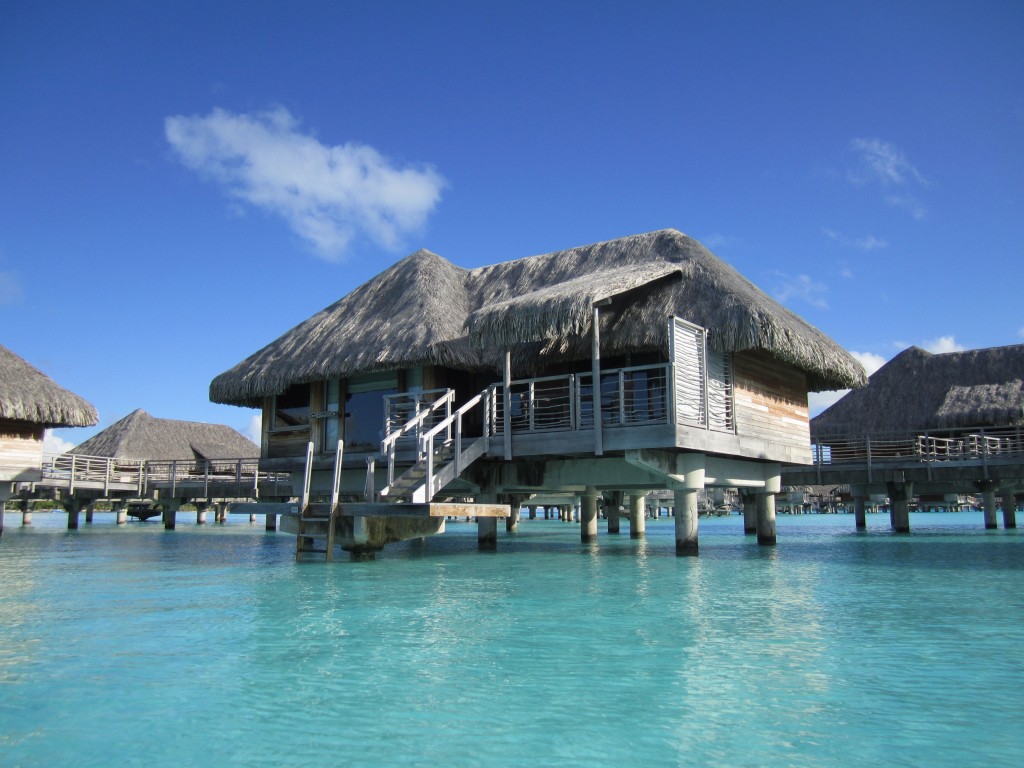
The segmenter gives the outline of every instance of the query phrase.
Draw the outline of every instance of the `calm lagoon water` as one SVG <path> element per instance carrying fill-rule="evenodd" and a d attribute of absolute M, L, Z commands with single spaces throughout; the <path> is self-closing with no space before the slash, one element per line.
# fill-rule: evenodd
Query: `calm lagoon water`
<path fill-rule="evenodd" d="M 869 515 L 868 533 L 855 533 L 852 516 L 779 517 L 779 545 L 759 548 L 737 517 L 701 520 L 701 556 L 674 557 L 672 520 L 649 522 L 646 541 L 602 534 L 596 547 L 580 545 L 578 525 L 524 520 L 518 535 L 500 535 L 498 553 L 477 553 L 474 526 L 452 523 L 444 536 L 388 548 L 375 562 L 294 563 L 294 538 L 246 522 L 195 527 L 180 513 L 177 531 L 167 532 L 155 521 L 116 527 L 108 514 L 67 533 L 65 515 L 36 514 L 30 529 L 8 512 L 0 553 L 0 766 L 317 766 L 1018 766 L 1024 763 L 1024 531 L 983 531 L 981 513 L 911 515 L 912 535 L 889 534 L 887 515 Z"/>

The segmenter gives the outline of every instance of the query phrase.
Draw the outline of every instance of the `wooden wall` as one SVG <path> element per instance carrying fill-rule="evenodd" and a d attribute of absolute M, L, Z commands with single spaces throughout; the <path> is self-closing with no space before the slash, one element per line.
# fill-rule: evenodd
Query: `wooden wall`
<path fill-rule="evenodd" d="M 798 446 L 808 449 L 810 441 L 806 375 L 798 369 L 761 352 L 748 351 L 734 354 L 734 378 L 736 431 L 738 435 L 759 438 L 771 443 Z"/>
<path fill-rule="evenodd" d="M 25 422 L 0 419 L 0 480 L 26 479 L 25 474 L 26 470 L 30 470 L 38 474 L 42 461 L 44 428 L 40 425 Z"/>

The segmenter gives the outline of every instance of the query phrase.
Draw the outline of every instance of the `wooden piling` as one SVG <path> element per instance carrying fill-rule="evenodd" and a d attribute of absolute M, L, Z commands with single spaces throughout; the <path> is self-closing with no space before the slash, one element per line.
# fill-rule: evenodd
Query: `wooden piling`
<path fill-rule="evenodd" d="M 674 506 L 675 510 L 674 519 L 676 556 L 692 556 L 698 554 L 698 531 L 699 521 L 697 495 L 697 489 L 686 489 L 674 491 Z"/>
<path fill-rule="evenodd" d="M 1013 488 L 1005 489 L 1002 494 L 1002 502 L 1004 529 L 1016 529 L 1016 497 Z"/>
<path fill-rule="evenodd" d="M 644 502 L 645 498 L 643 494 L 634 494 L 630 496 L 630 511 L 629 515 L 630 534 L 630 538 L 641 538 L 645 537 L 646 529 L 646 524 L 644 511 Z"/>
<path fill-rule="evenodd" d="M 582 497 L 582 501 L 580 513 L 581 531 L 581 541 L 585 543 L 594 542 L 597 540 L 597 516 L 598 494 L 595 488 L 588 486 L 586 492 Z"/>
<path fill-rule="evenodd" d="M 775 545 L 777 538 L 776 524 L 775 493 L 757 493 L 757 543 L 761 545 Z"/>

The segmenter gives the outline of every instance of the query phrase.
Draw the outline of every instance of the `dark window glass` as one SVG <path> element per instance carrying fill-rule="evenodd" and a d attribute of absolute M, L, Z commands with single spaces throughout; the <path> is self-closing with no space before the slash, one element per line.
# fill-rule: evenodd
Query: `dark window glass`
<path fill-rule="evenodd" d="M 285 393 L 275 396 L 274 416 L 272 429 L 279 430 L 305 426 L 310 423 L 310 386 L 306 384 L 292 385 Z"/>
<path fill-rule="evenodd" d="M 384 395 L 397 393 L 395 388 L 359 393 L 347 393 L 345 400 L 345 450 L 378 450 L 384 435 Z"/>

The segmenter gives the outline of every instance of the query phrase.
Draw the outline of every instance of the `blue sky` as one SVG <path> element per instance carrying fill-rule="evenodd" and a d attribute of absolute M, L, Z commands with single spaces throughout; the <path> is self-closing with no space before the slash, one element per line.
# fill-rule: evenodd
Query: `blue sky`
<path fill-rule="evenodd" d="M 226 423 L 247 432 L 255 412 L 208 402 L 210 379 L 407 254 L 423 246 L 466 268 L 671 226 L 697 238 L 755 283 L 874 367 L 911 344 L 937 351 L 1024 343 L 1020 289 L 1024 273 L 1024 4 L 1018 2 L 474 2 L 59 2 L 7 0 L 0 7 L 0 342 L 97 406 L 102 420 L 96 428 L 55 430 L 55 442 L 77 443 L 139 407 L 159 417 Z"/>

